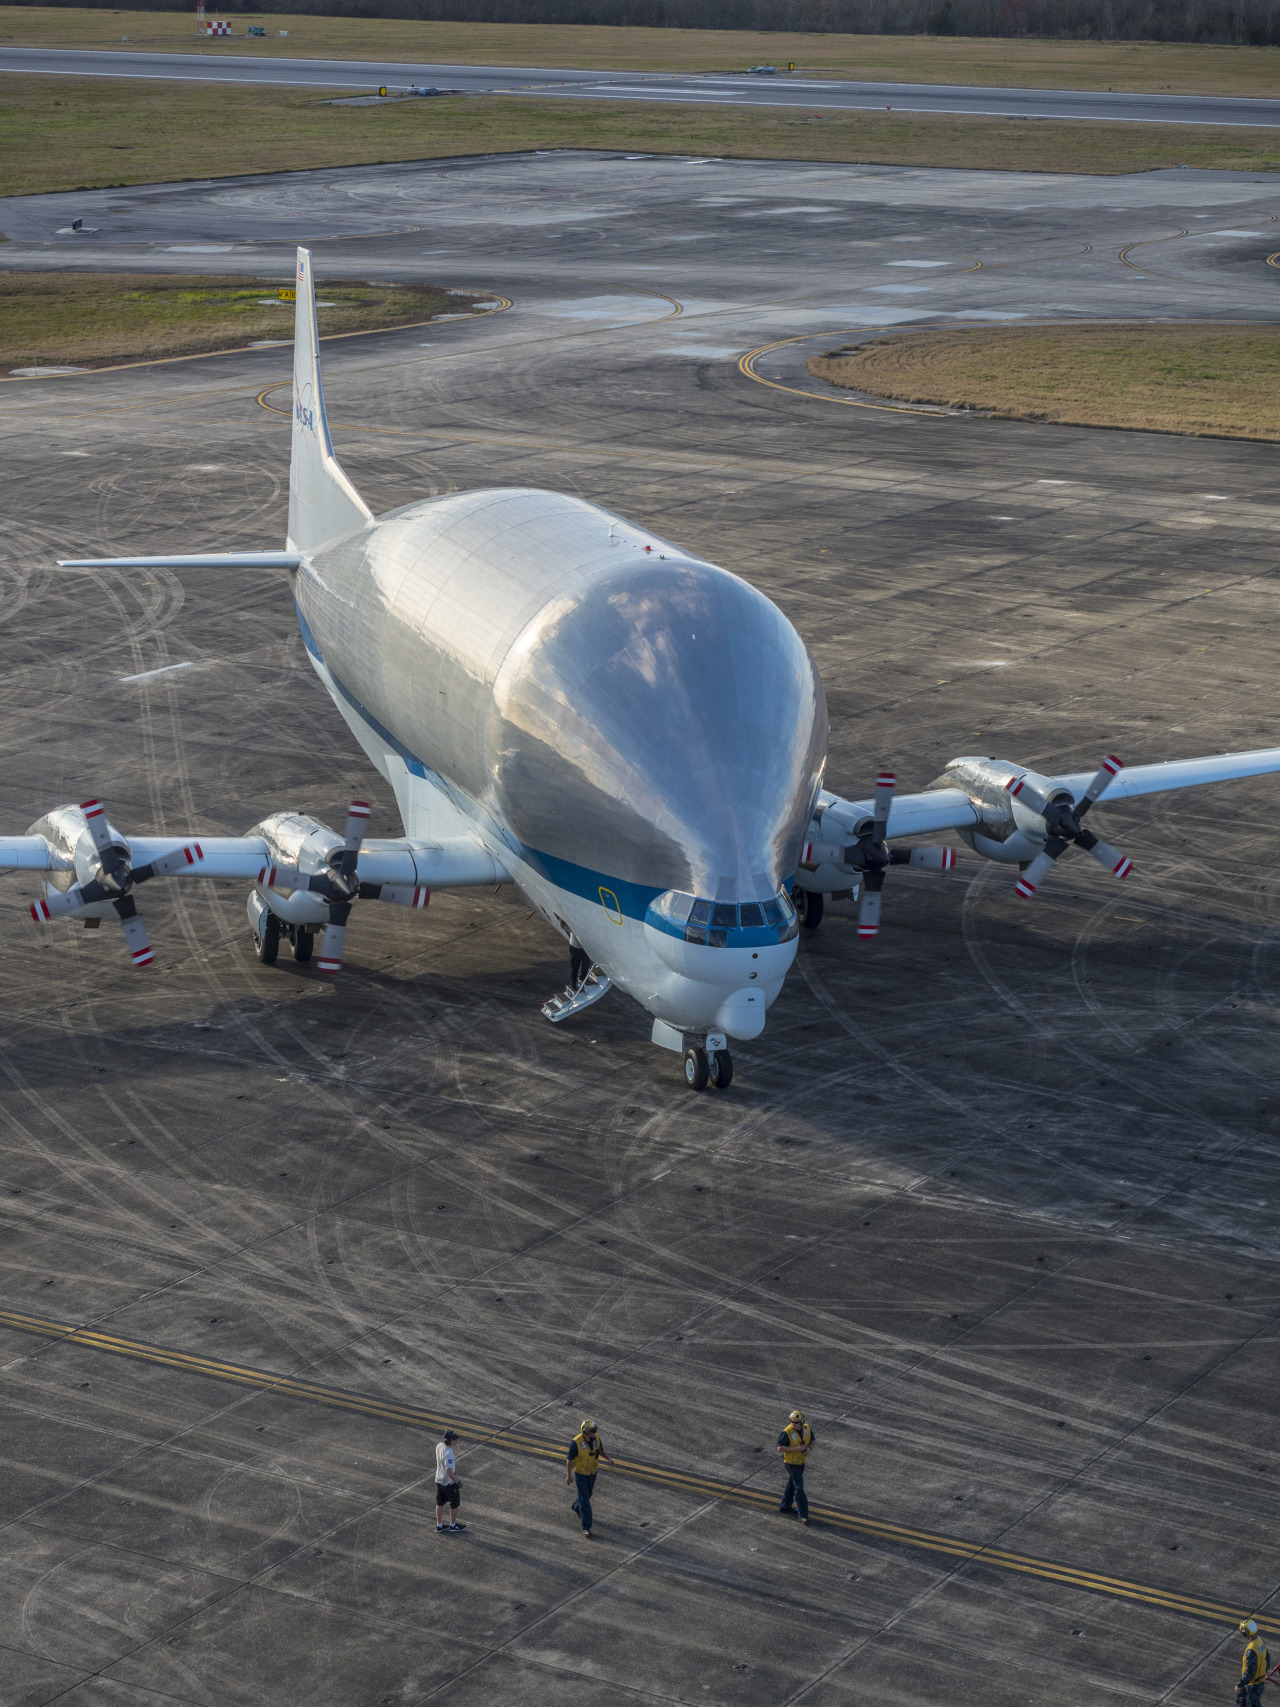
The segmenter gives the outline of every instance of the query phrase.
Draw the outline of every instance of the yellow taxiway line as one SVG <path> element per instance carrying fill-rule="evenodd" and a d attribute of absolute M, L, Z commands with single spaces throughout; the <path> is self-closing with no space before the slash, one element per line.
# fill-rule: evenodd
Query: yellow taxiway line
<path fill-rule="evenodd" d="M 558 1463 L 565 1456 L 562 1443 L 513 1429 L 495 1428 L 377 1396 L 350 1391 L 267 1370 L 186 1352 L 16 1310 L 0 1309 L 0 1327 L 293 1399 L 315 1403 L 399 1425 L 435 1431 L 453 1426 L 470 1441 Z M 1237 1623 L 1249 1614 L 1247 1610 L 997 1547 L 913 1528 L 844 1509 L 813 1503 L 809 1511 L 821 1525 L 869 1540 L 1011 1572 L 1218 1623 Z M 616 1473 L 672 1491 L 768 1511 L 776 1506 L 776 1493 L 646 1462 L 618 1458 Z"/>

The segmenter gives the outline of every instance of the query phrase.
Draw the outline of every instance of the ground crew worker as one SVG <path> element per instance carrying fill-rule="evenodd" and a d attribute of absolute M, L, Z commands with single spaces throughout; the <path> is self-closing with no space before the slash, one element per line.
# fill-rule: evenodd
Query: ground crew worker
<path fill-rule="evenodd" d="M 602 1459 L 613 1468 L 614 1462 L 605 1451 L 599 1437 L 595 1419 L 584 1419 L 579 1432 L 569 1446 L 566 1461 L 566 1486 L 576 1480 L 577 1497 L 570 1508 L 579 1514 L 583 1536 L 590 1538 L 593 1518 L 591 1501 L 599 1460 Z"/>
<path fill-rule="evenodd" d="M 1264 1685 L 1269 1666 L 1269 1655 L 1264 1638 L 1256 1621 L 1250 1617 L 1238 1625 L 1239 1632 L 1247 1641 L 1243 1656 L 1241 1677 L 1236 1687 L 1235 1694 L 1240 1707 L 1261 1707 Z"/>
<path fill-rule="evenodd" d="M 466 1529 L 467 1525 L 459 1520 L 461 1482 L 457 1475 L 456 1458 L 453 1447 L 458 1438 L 456 1431 L 447 1428 L 436 1448 L 436 1533 L 457 1533 Z M 446 1528 L 445 1515 L 447 1511 L 451 1512 L 451 1519 Z"/>
<path fill-rule="evenodd" d="M 807 1497 L 804 1486 L 804 1471 L 808 1456 L 815 1443 L 815 1438 L 801 1411 L 793 1410 L 790 1414 L 787 1426 L 778 1438 L 776 1450 L 781 1454 L 788 1476 L 779 1510 L 788 1515 L 797 1508 L 800 1521 L 807 1525 L 809 1521 Z"/>

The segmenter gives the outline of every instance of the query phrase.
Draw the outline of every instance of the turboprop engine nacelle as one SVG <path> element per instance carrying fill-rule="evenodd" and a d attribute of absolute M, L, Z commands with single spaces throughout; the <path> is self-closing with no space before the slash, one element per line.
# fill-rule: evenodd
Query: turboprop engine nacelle
<path fill-rule="evenodd" d="M 1033 860 L 1043 849 L 1047 832 L 1043 814 L 1011 793 L 1011 785 L 1021 779 L 1026 784 L 1022 794 L 1029 800 L 1046 805 L 1056 801 L 1072 802 L 1071 790 L 1049 777 L 1000 759 L 964 757 L 953 760 L 939 778 L 929 785 L 930 789 L 959 789 L 969 797 L 980 822 L 973 827 L 956 831 L 969 848 L 985 858 L 1011 865 L 1023 865 Z"/>

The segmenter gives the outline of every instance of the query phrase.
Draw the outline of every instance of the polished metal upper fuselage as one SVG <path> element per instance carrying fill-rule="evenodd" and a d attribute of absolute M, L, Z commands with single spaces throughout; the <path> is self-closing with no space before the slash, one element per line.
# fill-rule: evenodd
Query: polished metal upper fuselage
<path fill-rule="evenodd" d="M 454 494 L 407 507 L 308 557 L 296 577 L 296 599 L 311 638 L 341 689 L 474 813 L 477 830 L 558 880 L 567 869 L 637 891 L 623 910 L 641 918 L 645 899 L 670 888 L 732 901 L 771 897 L 791 878 L 826 756 L 827 720 L 822 689 L 804 644 L 779 609 L 745 582 L 581 500 L 543 491 L 500 489 Z"/>

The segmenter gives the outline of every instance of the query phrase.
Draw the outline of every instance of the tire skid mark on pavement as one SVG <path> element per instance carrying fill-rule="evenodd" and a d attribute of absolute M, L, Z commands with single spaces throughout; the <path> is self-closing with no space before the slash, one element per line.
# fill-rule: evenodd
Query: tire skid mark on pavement
<path fill-rule="evenodd" d="M 479 1444 L 555 1462 L 563 1459 L 563 1447 L 555 1441 L 514 1430 L 489 1427 L 389 1399 L 303 1380 L 268 1370 L 189 1353 L 15 1310 L 0 1309 L 0 1327 L 290 1398 L 321 1404 L 404 1426 L 434 1430 L 453 1425 Z M 815 1502 L 810 1511 L 822 1524 L 862 1539 L 922 1551 L 1093 1592 L 1212 1622 L 1239 1621 L 1247 1610 L 957 1537 L 917 1529 Z M 618 1458 L 616 1473 L 676 1492 L 714 1497 L 724 1502 L 766 1510 L 775 1508 L 775 1493 L 641 1461 Z"/>

